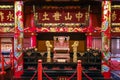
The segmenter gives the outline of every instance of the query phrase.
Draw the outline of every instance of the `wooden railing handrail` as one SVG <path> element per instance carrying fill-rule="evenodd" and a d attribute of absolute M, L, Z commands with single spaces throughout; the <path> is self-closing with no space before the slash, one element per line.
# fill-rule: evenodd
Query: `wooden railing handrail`
<path fill-rule="evenodd" d="M 12 65 L 11 68 L 14 72 L 14 53 L 12 51 L 10 54 L 10 64 Z"/>
<path fill-rule="evenodd" d="M 77 80 L 82 80 L 82 71 L 81 60 L 78 60 L 77 67 Z M 42 60 L 38 60 L 38 80 L 42 80 Z"/>

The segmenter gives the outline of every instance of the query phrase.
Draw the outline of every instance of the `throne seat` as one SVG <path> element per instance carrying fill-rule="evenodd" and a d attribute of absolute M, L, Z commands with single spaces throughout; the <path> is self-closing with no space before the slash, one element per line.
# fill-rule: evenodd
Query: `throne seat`
<path fill-rule="evenodd" d="M 69 62 L 70 60 L 69 47 L 69 37 L 63 36 L 58 36 L 54 37 L 54 50 L 53 48 L 54 52 L 53 61 L 56 62 Z"/>
<path fill-rule="evenodd" d="M 54 48 L 54 51 L 58 52 L 61 51 L 69 51 L 69 48 L 64 47 L 66 48 L 62 47 L 63 48 L 57 47 L 59 48 Z"/>
<path fill-rule="evenodd" d="M 62 53 L 58 53 L 53 55 L 55 56 L 52 58 L 54 58 L 54 62 L 69 62 L 70 60 L 70 56 L 69 58 L 70 54 Z"/>

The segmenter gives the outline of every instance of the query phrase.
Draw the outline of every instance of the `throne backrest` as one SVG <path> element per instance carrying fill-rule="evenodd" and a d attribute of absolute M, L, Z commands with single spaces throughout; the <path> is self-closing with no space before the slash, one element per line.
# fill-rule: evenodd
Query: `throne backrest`
<path fill-rule="evenodd" d="M 69 46 L 69 36 L 54 36 L 54 47 L 57 48 L 68 48 Z"/>

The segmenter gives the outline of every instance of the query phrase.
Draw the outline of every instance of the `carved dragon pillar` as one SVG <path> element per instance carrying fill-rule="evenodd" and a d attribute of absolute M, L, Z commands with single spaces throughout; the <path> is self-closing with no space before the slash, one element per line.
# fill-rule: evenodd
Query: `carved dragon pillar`
<path fill-rule="evenodd" d="M 103 0 L 105 1 L 102 1 L 102 33 L 101 31 L 102 37 L 102 60 L 103 58 L 102 63 L 102 72 L 105 78 L 110 78 L 110 66 L 109 62 L 110 58 L 110 50 L 109 52 L 110 46 L 111 32 L 111 1 L 107 0 Z"/>
<path fill-rule="evenodd" d="M 22 60 L 22 57 L 21 58 L 21 59 L 18 57 L 22 56 L 22 52 L 23 44 L 23 38 L 24 30 L 23 32 L 24 23 L 23 25 L 24 22 L 23 13 L 24 15 L 23 10 L 23 1 L 16 1 L 14 2 L 15 16 L 15 30 L 14 34 L 15 32 L 14 39 L 14 54 L 16 58 L 19 58 L 19 60 Z M 17 61 L 20 62 L 16 64 L 20 65 L 20 63 L 23 61 Z M 21 66 L 22 66 L 23 65 L 21 65 Z"/>

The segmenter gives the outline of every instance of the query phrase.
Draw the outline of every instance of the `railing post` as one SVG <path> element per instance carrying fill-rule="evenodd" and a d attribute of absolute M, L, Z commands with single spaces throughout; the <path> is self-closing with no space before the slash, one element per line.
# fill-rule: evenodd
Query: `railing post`
<path fill-rule="evenodd" d="M 14 54 L 15 53 L 11 52 L 12 53 L 11 57 L 12 63 L 12 69 L 14 72 Z"/>
<path fill-rule="evenodd" d="M 10 51 L 10 64 L 12 64 L 12 53 Z"/>
<path fill-rule="evenodd" d="M 38 80 L 42 80 L 42 60 L 38 60 Z"/>
<path fill-rule="evenodd" d="M 0 74 L 3 75 L 7 73 L 4 71 L 4 57 L 1 52 L 0 54 L 2 66 Z"/>
<path fill-rule="evenodd" d="M 81 60 L 78 60 L 77 67 L 77 80 L 82 80 L 82 71 Z"/>

